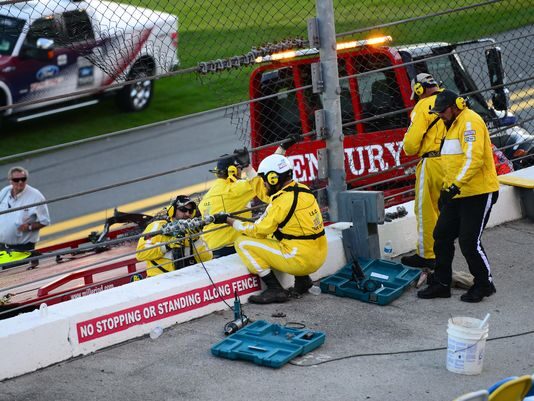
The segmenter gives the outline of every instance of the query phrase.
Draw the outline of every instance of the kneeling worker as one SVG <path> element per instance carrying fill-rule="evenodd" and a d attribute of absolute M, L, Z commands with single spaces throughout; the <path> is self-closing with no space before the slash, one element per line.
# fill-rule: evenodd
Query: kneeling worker
<path fill-rule="evenodd" d="M 151 236 L 151 233 L 159 232 L 170 221 L 182 219 L 190 219 L 198 213 L 198 209 L 196 203 L 187 196 L 183 195 L 178 195 L 167 209 L 167 214 L 166 218 L 157 219 L 149 224 L 144 231 L 138 242 L 136 257 L 138 261 L 147 261 L 147 276 L 150 277 L 176 270 L 198 263 L 201 261 L 207 261 L 212 259 L 212 254 L 209 250 L 205 242 L 200 238 L 183 238 L 178 240 L 177 238 L 159 233 Z"/>
<path fill-rule="evenodd" d="M 265 158 L 259 165 L 258 174 L 262 179 L 270 197 L 270 202 L 264 213 L 254 223 L 242 222 L 222 213 L 215 216 L 215 224 L 227 223 L 242 234 L 235 240 L 235 247 L 240 257 L 251 273 L 259 275 L 268 288 L 260 294 L 249 298 L 252 303 L 264 304 L 285 302 L 289 300 L 289 294 L 281 285 L 271 269 L 278 270 L 295 276 L 295 291 L 302 295 L 313 285 L 309 274 L 318 270 L 325 261 L 327 254 L 327 244 L 321 212 L 313 193 L 306 186 L 293 181 L 291 161 L 280 154 L 274 154 Z"/>
<path fill-rule="evenodd" d="M 215 169 L 210 171 L 216 174 L 217 178 L 216 182 L 205 195 L 201 201 L 199 207 L 202 215 L 215 215 L 219 213 L 234 213 L 245 209 L 256 196 L 260 201 L 267 203 L 269 199 L 262 181 L 250 164 L 250 157 L 247 148 L 235 150 L 233 154 L 219 160 Z M 204 239 L 216 258 L 235 253 L 234 242 L 240 234 L 230 226 L 223 228 L 211 224 L 205 227 Z M 287 149 L 301 139 L 300 135 L 294 134 L 278 147 L 274 154 L 284 155 Z M 248 211 L 240 214 L 241 218 L 252 218 L 252 212 Z M 247 179 L 241 179 L 243 171 Z"/>

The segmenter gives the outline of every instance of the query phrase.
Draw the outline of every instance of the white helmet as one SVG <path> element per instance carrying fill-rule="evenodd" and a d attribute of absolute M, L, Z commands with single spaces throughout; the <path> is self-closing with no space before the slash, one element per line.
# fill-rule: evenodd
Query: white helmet
<path fill-rule="evenodd" d="M 258 168 L 257 172 L 264 180 L 264 181 L 273 186 L 276 186 L 279 182 L 282 183 L 287 177 L 291 178 L 292 174 L 292 164 L 290 160 L 286 157 L 278 154 L 274 154 L 269 156 L 262 160 Z"/>

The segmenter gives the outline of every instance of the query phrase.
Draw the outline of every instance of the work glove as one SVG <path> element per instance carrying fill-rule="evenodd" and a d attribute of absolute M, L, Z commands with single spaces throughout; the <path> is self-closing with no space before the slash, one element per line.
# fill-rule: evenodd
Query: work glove
<path fill-rule="evenodd" d="M 233 155 L 234 153 L 234 160 L 238 163 L 241 168 L 245 168 L 249 166 L 250 164 L 250 156 L 247 148 L 245 147 L 241 149 L 235 149 Z"/>
<path fill-rule="evenodd" d="M 279 145 L 282 149 L 286 150 L 293 145 L 299 142 L 303 139 L 301 134 L 297 133 L 295 133 L 288 136 L 287 140 Z"/>
<path fill-rule="evenodd" d="M 229 216 L 229 214 L 225 213 L 218 213 L 214 215 L 214 224 L 224 224 L 226 223 Z"/>
<path fill-rule="evenodd" d="M 438 202 L 438 209 L 440 210 L 445 206 L 450 203 L 450 202 L 456 195 L 460 194 L 460 189 L 454 184 L 452 184 L 452 185 L 445 189 L 441 189 L 440 196 Z"/>

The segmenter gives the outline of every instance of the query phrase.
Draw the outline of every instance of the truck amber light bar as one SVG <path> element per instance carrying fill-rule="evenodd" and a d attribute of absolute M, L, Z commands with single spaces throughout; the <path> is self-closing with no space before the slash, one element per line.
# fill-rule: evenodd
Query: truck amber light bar
<path fill-rule="evenodd" d="M 393 40 L 391 36 L 384 36 L 382 37 L 378 37 L 355 41 L 337 43 L 336 48 L 337 51 L 353 48 L 365 46 L 369 46 L 387 43 L 389 43 Z"/>
<path fill-rule="evenodd" d="M 315 48 L 307 49 L 291 51 L 287 51 L 259 57 L 255 58 L 255 63 L 259 63 L 272 61 L 276 61 L 294 58 L 311 55 L 318 54 L 319 50 Z M 377 37 L 361 40 L 337 43 L 336 48 L 337 51 L 366 46 L 378 45 L 379 44 L 389 43 L 393 40 L 391 36 L 384 36 L 380 37 Z"/>

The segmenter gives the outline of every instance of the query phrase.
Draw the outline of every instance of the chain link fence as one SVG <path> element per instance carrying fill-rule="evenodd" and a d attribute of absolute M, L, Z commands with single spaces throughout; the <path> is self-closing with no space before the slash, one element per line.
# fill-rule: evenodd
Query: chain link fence
<path fill-rule="evenodd" d="M 273 150 L 269 146 L 297 132 L 306 138 L 290 155 L 296 164 L 297 178 L 319 188 L 326 185 L 318 180 L 317 150 L 325 145 L 316 131 L 316 110 L 323 109 L 321 95 L 313 88 L 312 63 L 318 62 L 318 50 L 308 48 L 307 20 L 316 14 L 315 2 L 302 0 L 261 2 L 216 1 L 200 5 L 192 1 L 174 2 L 162 0 L 118 2 L 61 0 L 25 1 L 0 1 L 0 54 L 5 61 L 0 78 L 0 108 L 9 113 L 98 93 L 105 89 L 116 89 L 119 107 L 131 111 L 143 110 L 152 100 L 154 78 L 165 78 L 164 90 L 179 91 L 181 87 L 209 87 L 211 96 L 222 106 L 231 105 L 225 110 L 243 143 L 257 150 L 255 162 Z M 492 130 L 493 141 L 518 168 L 532 163 L 534 125 L 532 121 L 533 34 L 534 6 L 528 0 L 506 1 L 443 0 L 421 5 L 399 0 L 386 3 L 339 0 L 334 3 L 338 46 L 340 100 L 349 186 L 390 190 L 396 187 L 406 189 L 415 165 L 401 150 L 403 135 L 409 124 L 409 113 L 415 102 L 410 98 L 412 81 L 418 73 L 429 72 L 447 88 L 468 97 L 470 106 L 482 115 Z"/>

